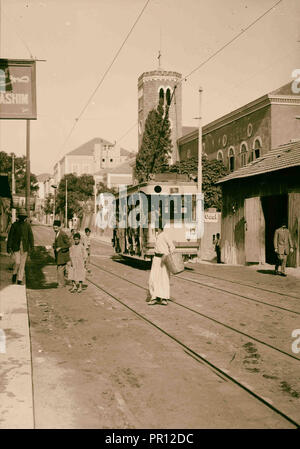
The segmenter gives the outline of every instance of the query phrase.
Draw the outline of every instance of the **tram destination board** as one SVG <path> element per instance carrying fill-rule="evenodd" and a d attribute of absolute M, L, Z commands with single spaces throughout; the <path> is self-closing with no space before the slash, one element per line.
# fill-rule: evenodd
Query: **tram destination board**
<path fill-rule="evenodd" d="M 33 60 L 0 59 L 0 119 L 37 119 L 36 104 L 36 74 L 35 61 Z"/>

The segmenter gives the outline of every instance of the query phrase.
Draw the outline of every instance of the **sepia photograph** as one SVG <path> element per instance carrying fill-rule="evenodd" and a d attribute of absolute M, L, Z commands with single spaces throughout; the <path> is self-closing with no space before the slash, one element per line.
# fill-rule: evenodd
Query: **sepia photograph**
<path fill-rule="evenodd" d="M 300 428 L 300 4 L 299 0 L 0 0 L 0 430 L 99 430 L 99 443 L 110 447 L 201 446 L 209 429 L 222 440 L 222 430 L 258 430 L 291 430 Z"/>

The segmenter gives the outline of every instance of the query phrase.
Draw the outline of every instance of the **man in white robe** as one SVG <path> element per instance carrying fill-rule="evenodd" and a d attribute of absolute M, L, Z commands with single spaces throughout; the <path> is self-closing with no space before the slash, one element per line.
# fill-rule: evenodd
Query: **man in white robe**
<path fill-rule="evenodd" d="M 154 250 L 155 254 L 152 260 L 152 265 L 149 280 L 149 291 L 152 299 L 148 303 L 148 305 L 152 305 L 157 304 L 167 305 L 170 298 L 170 273 L 164 261 L 165 256 L 176 250 L 172 240 L 168 235 L 168 230 L 160 228 L 158 231 Z"/>

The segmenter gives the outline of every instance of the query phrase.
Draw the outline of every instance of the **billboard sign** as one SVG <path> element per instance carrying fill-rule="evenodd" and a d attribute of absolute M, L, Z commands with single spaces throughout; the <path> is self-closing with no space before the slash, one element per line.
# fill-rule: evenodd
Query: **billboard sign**
<path fill-rule="evenodd" d="M 0 59 L 0 119 L 36 119 L 36 78 L 35 61 L 31 60 L 20 60 Z"/>

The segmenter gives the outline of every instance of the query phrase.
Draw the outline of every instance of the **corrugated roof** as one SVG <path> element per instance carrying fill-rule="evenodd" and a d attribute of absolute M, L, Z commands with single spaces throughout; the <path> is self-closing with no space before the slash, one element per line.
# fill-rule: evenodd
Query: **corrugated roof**
<path fill-rule="evenodd" d="M 231 173 L 218 181 L 217 184 L 226 182 L 230 180 L 249 177 L 266 173 L 284 169 L 291 167 L 300 166 L 300 140 L 296 141 L 290 142 L 270 151 L 261 157 L 247 165 Z"/>

